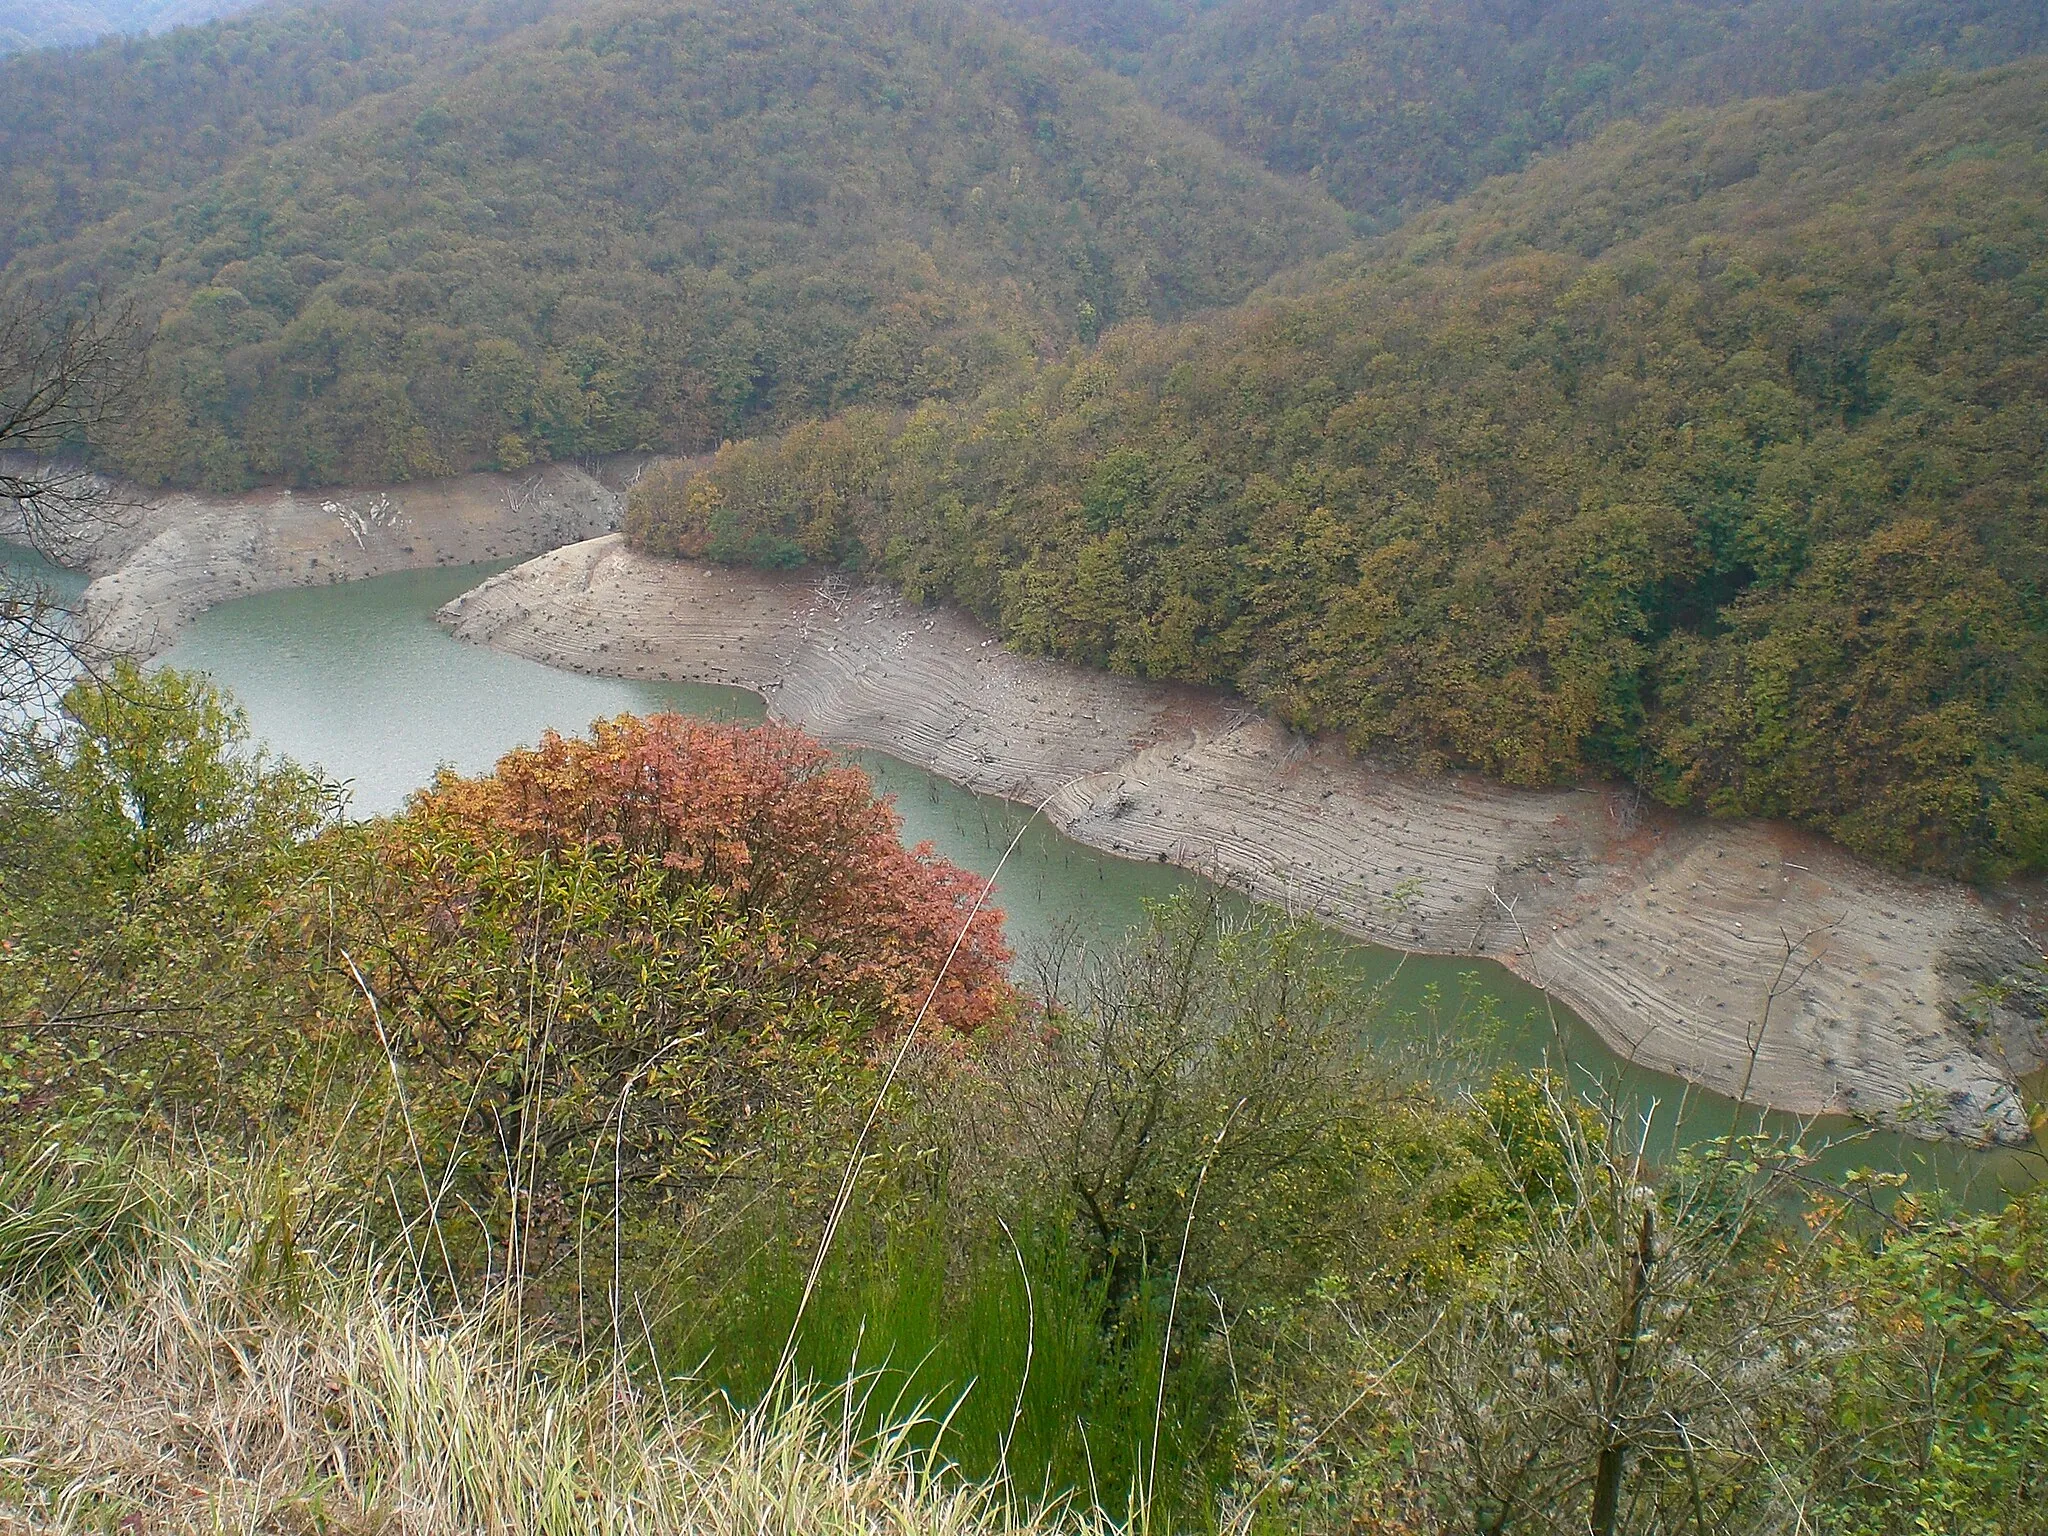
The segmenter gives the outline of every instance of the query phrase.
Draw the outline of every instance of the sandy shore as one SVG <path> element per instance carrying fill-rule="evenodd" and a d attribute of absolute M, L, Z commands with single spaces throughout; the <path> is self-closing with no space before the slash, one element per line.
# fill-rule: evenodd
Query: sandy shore
<path fill-rule="evenodd" d="M 562 548 L 497 577 L 443 610 L 455 634 L 557 665 L 612 676 L 735 684 L 763 693 L 775 715 L 835 742 L 873 747 L 975 788 L 1038 804 L 1074 838 L 1119 854 L 1172 861 L 1379 942 L 1419 951 L 1492 955 L 1569 1004 L 1624 1055 L 1714 1089 L 1802 1113 L 1845 1112 L 1964 1137 L 2023 1140 L 2027 1122 L 2013 1077 L 2043 1064 L 2039 1003 L 1986 1000 L 1983 988 L 2041 959 L 2015 914 L 1962 886 L 1877 871 L 1813 836 L 1774 825 L 1711 823 L 1666 812 L 1623 790 L 1512 791 L 1468 777 L 1421 778 L 1363 763 L 1332 746 L 1295 737 L 1225 696 L 1122 679 L 1010 653 L 962 615 L 914 608 L 887 590 L 648 560 L 610 536 Z"/>
<path fill-rule="evenodd" d="M 94 575 L 84 605 L 96 642 L 110 649 L 152 656 L 169 647 L 190 619 L 219 602 L 268 590 L 359 579 L 404 570 L 525 556 L 603 533 L 618 525 L 620 494 L 581 469 L 555 466 L 527 475 L 479 474 L 385 488 L 300 492 L 282 489 L 227 496 L 176 493 L 139 509 L 75 561 Z"/>

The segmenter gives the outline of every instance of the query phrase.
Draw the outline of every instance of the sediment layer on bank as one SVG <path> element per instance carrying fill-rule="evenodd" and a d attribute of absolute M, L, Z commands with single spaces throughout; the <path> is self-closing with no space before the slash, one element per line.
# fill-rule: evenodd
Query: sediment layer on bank
<path fill-rule="evenodd" d="M 484 583 L 442 613 L 458 636 L 587 673 L 739 685 L 763 693 L 775 715 L 833 742 L 876 748 L 973 788 L 1038 805 L 1074 838 L 1119 855 L 1170 860 L 1385 945 L 1496 957 L 1576 1010 L 1624 1055 L 1713 1089 L 1799 1113 L 1847 1112 L 1971 1138 L 2024 1139 L 2027 1121 L 2013 1078 L 2043 1061 L 2038 1008 L 1987 989 L 2041 960 L 2026 932 L 1967 887 L 1876 870 L 1817 838 L 1778 826 L 1681 818 L 1622 788 L 1514 791 L 1467 776 L 1419 777 L 1358 760 L 1332 744 L 1302 740 L 1225 696 L 1110 676 L 1006 651 L 986 629 L 953 612 L 917 609 L 886 588 L 651 560 L 611 536 L 559 549 Z"/>
<path fill-rule="evenodd" d="M 97 645 L 146 656 L 166 650 L 195 616 L 218 603 L 264 591 L 360 579 L 405 570 L 527 556 L 616 528 L 623 501 L 618 492 L 581 468 L 553 466 L 526 475 L 478 474 L 383 488 L 313 491 L 272 489 L 231 496 L 176 493 L 138 508 L 78 559 L 94 575 L 84 605 Z"/>

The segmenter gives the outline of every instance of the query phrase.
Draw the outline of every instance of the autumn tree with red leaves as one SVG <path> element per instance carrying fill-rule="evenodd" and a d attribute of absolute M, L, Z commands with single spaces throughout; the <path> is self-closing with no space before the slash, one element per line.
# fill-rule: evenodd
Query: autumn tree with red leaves
<path fill-rule="evenodd" d="M 445 774 L 416 803 L 416 813 L 514 837 L 531 847 L 611 846 L 656 858 L 678 881 L 707 888 L 744 909 L 771 914 L 812 948 L 810 963 L 817 985 L 841 998 L 871 998 L 898 1022 L 914 1018 L 943 973 L 928 1016 L 956 1030 L 969 1031 L 991 1018 L 1010 997 L 1002 912 L 982 902 L 983 880 L 936 855 L 928 843 L 906 850 L 899 837 L 900 819 L 859 769 L 839 762 L 803 732 L 780 726 L 735 727 L 668 714 L 598 722 L 588 740 L 545 734 L 539 746 L 506 754 L 489 776 L 470 780 Z"/>

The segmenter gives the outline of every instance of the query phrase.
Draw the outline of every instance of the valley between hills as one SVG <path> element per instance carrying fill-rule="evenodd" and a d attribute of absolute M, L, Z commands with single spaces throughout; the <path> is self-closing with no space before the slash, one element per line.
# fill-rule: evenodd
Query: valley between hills
<path fill-rule="evenodd" d="M 2048 6 L 2041 0 L 461 0 L 0 0 L 0 1536 L 1278 1536 L 2048 1536 Z"/>
<path fill-rule="evenodd" d="M 669 561 L 634 553 L 616 533 L 621 490 L 580 468 L 556 467 L 526 477 L 486 473 L 377 489 L 178 496 L 155 504 L 94 556 L 86 608 L 102 641 L 153 655 L 204 608 L 242 595 L 429 566 L 535 556 L 450 605 L 443 618 L 459 637 L 588 674 L 735 685 L 763 694 L 773 715 L 834 744 L 877 749 L 975 790 L 1034 805 L 1075 840 L 1127 857 L 1165 860 L 1391 948 L 1495 957 L 1581 1014 L 1624 1058 L 1794 1114 L 1846 1114 L 1969 1140 L 2024 1142 L 2029 1123 L 2016 1081 L 2048 1060 L 2031 998 L 1990 989 L 2039 957 L 2038 900 L 2019 885 L 1993 890 L 1879 869 L 1808 832 L 1763 821 L 1713 821 L 1660 808 L 1619 785 L 1520 791 L 1465 773 L 1421 777 L 1289 732 L 1219 691 L 1155 684 L 1010 652 L 972 618 L 843 580 Z"/>

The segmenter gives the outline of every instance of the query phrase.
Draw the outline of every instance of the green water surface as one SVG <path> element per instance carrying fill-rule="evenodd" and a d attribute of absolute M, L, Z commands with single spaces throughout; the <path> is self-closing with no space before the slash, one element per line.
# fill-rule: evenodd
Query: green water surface
<path fill-rule="evenodd" d="M 668 708 L 735 721 L 763 718 L 762 700 L 742 690 L 591 678 L 456 641 L 432 621 L 434 610 L 501 567 L 483 566 L 425 571 L 244 598 L 206 612 L 163 662 L 208 673 L 238 696 L 263 742 L 348 784 L 355 815 L 394 811 L 442 765 L 473 773 L 549 728 L 578 732 L 598 717 Z M 1360 1009 L 1377 1046 L 1451 1086 L 1484 1078 L 1505 1061 L 1558 1066 L 1589 1092 L 1615 1092 L 1651 1122 L 1654 1149 L 1757 1122 L 1730 1102 L 1622 1062 L 1571 1012 L 1495 963 L 1471 958 L 1407 955 L 1333 936 L 1362 994 L 1381 1004 Z M 1144 899 L 1213 886 L 1171 866 L 1126 860 L 1077 844 L 1041 821 L 1027 827 L 1000 875 L 997 893 L 1024 976 L 1054 945 L 1101 947 L 1140 919 Z M 874 753 L 852 754 L 895 799 L 907 842 L 930 840 L 941 854 L 970 869 L 990 874 L 1028 815 L 1025 809 Z M 1832 1119 L 1803 1127 L 1806 1143 L 1833 1141 L 1819 1172 L 1869 1166 L 1902 1171 L 1976 1200 L 2038 1171 L 2038 1157 L 1933 1144 Z M 1788 1132 L 1798 1129 L 1788 1117 L 1768 1116 L 1764 1123 Z"/>

